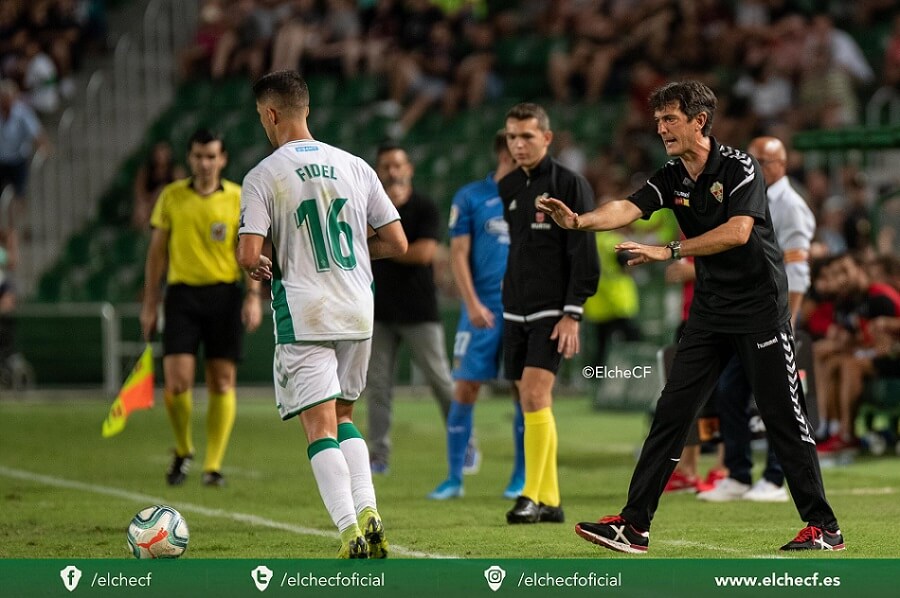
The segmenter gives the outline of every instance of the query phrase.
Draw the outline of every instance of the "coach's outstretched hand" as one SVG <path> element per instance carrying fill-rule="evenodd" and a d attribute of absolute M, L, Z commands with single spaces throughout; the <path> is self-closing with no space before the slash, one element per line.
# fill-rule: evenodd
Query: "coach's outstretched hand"
<path fill-rule="evenodd" d="M 539 197 L 536 201 L 536 208 L 542 212 L 549 214 L 557 225 L 565 229 L 579 229 L 579 216 L 571 210 L 568 206 L 558 199 L 544 196 L 546 197 Z"/>

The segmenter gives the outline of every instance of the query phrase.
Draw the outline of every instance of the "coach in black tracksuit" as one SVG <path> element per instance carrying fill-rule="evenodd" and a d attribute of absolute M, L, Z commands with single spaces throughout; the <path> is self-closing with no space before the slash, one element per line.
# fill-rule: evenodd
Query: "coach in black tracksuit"
<path fill-rule="evenodd" d="M 695 255 L 697 279 L 692 308 L 630 486 L 627 503 L 620 515 L 576 525 L 576 534 L 590 541 L 622 552 L 641 553 L 647 551 L 650 524 L 667 480 L 678 462 L 688 431 L 731 356 L 736 353 L 748 377 L 777 456 L 782 463 L 795 505 L 807 525 L 783 550 L 843 550 L 844 543 L 833 511 L 826 500 L 813 437 L 798 376 L 787 299 L 787 283 L 781 251 L 776 242 L 768 208 L 763 175 L 755 158 L 717 142 L 709 134 L 717 100 L 710 89 L 699 82 L 672 83 L 654 91 L 650 99 L 659 133 L 672 160 L 653 175 L 644 186 L 625 200 L 611 202 L 580 217 L 553 200 L 542 201 L 540 207 L 564 227 L 591 230 L 616 229 L 664 207 L 673 210 L 687 239 L 660 248 L 626 241 L 616 248 L 634 254 L 631 265 Z"/>
<path fill-rule="evenodd" d="M 536 104 L 524 103 L 513 107 L 507 114 L 505 125 L 508 148 L 519 167 L 498 182 L 510 235 L 510 248 L 503 285 L 504 331 L 503 346 L 505 375 L 518 387 L 524 418 L 525 481 L 522 494 L 507 515 L 507 523 L 563 522 L 557 475 L 557 433 L 552 411 L 552 387 L 562 357 L 571 358 L 579 349 L 579 325 L 585 300 L 595 293 L 599 276 L 598 256 L 592 234 L 565 230 L 536 208 L 536 199 L 544 195 L 562 198 L 572 210 L 585 211 L 594 208 L 593 194 L 587 180 L 557 163 L 547 154 L 552 136 L 546 111 Z"/>

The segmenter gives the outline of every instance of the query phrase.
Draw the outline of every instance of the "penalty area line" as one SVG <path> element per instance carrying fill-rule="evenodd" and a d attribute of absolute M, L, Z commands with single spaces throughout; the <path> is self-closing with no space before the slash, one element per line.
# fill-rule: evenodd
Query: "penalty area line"
<path fill-rule="evenodd" d="M 32 482 L 54 487 L 77 490 L 147 504 L 169 504 L 186 513 L 194 513 L 209 517 L 230 520 L 254 526 L 286 531 L 294 534 L 327 538 L 340 538 L 337 533 L 277 521 L 251 514 L 206 507 L 192 503 L 171 501 L 167 499 L 112 487 L 86 483 L 7 467 L 0 465 L 0 476 Z M 432 559 L 449 558 L 460 558 L 455 556 L 420 552 L 391 543 L 389 551 L 413 558 L 428 558 Z"/>

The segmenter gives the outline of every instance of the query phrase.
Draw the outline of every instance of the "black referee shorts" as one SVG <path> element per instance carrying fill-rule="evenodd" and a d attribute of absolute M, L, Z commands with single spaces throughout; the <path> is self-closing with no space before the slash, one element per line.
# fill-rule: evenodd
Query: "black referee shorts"
<path fill-rule="evenodd" d="M 553 329 L 559 320 L 561 316 L 553 316 L 529 322 L 516 322 L 504 319 L 503 346 L 504 371 L 506 379 L 514 381 L 521 380 L 524 367 L 536 367 L 550 371 L 555 375 L 558 371 L 562 356 L 558 351 L 558 340 L 550 340 Z"/>
<path fill-rule="evenodd" d="M 164 355 L 181 354 L 198 354 L 199 344 L 203 343 L 205 358 L 221 358 L 239 362 L 242 355 L 243 326 L 241 316 L 243 297 L 241 288 L 236 284 L 221 283 L 207 286 L 173 285 L 168 287 L 164 304 L 165 318 L 163 336 Z"/>

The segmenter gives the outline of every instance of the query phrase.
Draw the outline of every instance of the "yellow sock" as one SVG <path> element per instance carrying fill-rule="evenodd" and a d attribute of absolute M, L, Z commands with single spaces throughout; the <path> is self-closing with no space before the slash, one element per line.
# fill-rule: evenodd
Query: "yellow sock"
<path fill-rule="evenodd" d="M 194 447 L 192 442 L 191 427 L 192 401 L 192 390 L 176 394 L 165 393 L 165 400 L 167 411 L 175 436 L 176 452 L 178 456 L 183 457 L 194 454 Z"/>
<path fill-rule="evenodd" d="M 560 502 L 560 496 L 558 480 L 557 461 L 558 435 L 554 416 L 551 411 L 549 415 L 549 434 L 548 447 L 539 495 L 538 502 L 551 506 L 559 506 Z"/>
<path fill-rule="evenodd" d="M 203 472 L 220 471 L 235 419 L 236 407 L 236 397 L 234 388 L 222 393 L 210 393 L 207 418 L 207 447 L 204 464 Z"/>
<path fill-rule="evenodd" d="M 540 499 L 545 469 L 545 463 L 550 445 L 550 436 L 551 424 L 553 420 L 550 407 L 533 412 L 524 412 L 524 421 L 525 482 L 522 495 L 536 502 Z"/>

